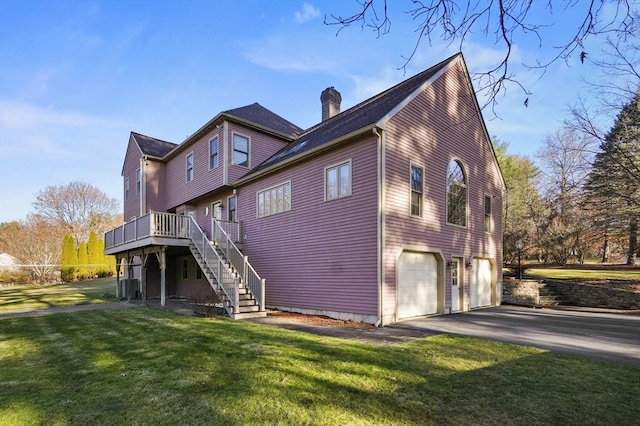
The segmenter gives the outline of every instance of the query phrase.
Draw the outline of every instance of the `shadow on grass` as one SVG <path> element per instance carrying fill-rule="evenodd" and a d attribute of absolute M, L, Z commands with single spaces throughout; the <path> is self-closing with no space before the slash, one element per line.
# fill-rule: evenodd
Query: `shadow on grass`
<path fill-rule="evenodd" d="M 383 347 L 218 318 L 210 319 L 186 317 L 155 309 L 141 308 L 53 315 L 45 317 L 4 319 L 0 325 L 0 402 L 0 418 L 15 424 L 34 423 L 132 424 L 529 424 L 533 422 L 573 424 L 630 424 L 640 416 L 639 371 L 576 358 L 554 355 L 535 349 L 473 339 L 441 335 L 401 345 Z"/>

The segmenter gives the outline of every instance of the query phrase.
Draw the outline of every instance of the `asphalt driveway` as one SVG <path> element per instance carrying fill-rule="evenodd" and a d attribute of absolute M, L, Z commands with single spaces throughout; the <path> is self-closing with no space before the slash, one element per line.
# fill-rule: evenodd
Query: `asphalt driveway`
<path fill-rule="evenodd" d="M 640 369 L 640 315 L 529 308 L 509 306 L 498 307 L 458 314 L 415 319 L 388 326 L 390 329 L 419 331 L 429 334 L 443 333 L 464 335 L 529 346 L 625 365 Z"/>

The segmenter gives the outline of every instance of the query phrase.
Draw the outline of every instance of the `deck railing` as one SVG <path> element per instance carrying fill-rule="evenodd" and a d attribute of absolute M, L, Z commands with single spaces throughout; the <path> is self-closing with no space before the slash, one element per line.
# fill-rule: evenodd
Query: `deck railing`
<path fill-rule="evenodd" d="M 116 228 L 106 232 L 104 236 L 105 249 L 109 249 L 127 243 L 133 242 L 143 238 L 151 237 L 182 238 L 189 238 L 188 227 L 190 218 L 188 216 L 169 213 L 151 212 L 143 216 L 136 218 Z M 228 238 L 233 242 L 238 242 L 240 239 L 240 223 L 227 221 L 215 220 L 216 226 L 214 226 L 213 236 L 212 240 L 215 240 L 216 234 L 223 239 L 220 235 L 224 234 L 224 239 Z"/>
<path fill-rule="evenodd" d="M 141 239 L 150 237 L 189 238 L 189 234 L 188 230 L 190 217 L 168 213 L 151 212 L 143 216 L 134 219 L 116 228 L 106 232 L 104 236 L 105 249 L 116 247 L 120 245 L 136 241 Z"/>

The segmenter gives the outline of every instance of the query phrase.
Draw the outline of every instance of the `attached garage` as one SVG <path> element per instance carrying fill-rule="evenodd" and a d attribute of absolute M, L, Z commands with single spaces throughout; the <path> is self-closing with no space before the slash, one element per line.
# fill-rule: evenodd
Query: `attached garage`
<path fill-rule="evenodd" d="M 470 297 L 470 308 L 486 307 L 491 305 L 492 297 L 492 279 L 493 275 L 490 259 L 473 258 L 469 285 Z"/>
<path fill-rule="evenodd" d="M 397 265 L 397 318 L 402 319 L 438 313 L 439 292 L 438 291 L 438 263 L 435 255 L 431 253 L 404 251 L 400 256 Z"/>

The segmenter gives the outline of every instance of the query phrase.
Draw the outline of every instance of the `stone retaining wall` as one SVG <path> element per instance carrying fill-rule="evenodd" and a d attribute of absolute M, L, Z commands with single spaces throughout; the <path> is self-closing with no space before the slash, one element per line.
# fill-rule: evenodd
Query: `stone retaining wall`
<path fill-rule="evenodd" d="M 544 285 L 559 296 L 564 300 L 564 304 L 576 306 L 631 310 L 635 310 L 640 309 L 640 293 L 612 288 L 605 287 L 586 284 L 581 284 L 565 281 L 544 280 Z"/>
<path fill-rule="evenodd" d="M 503 283 L 503 297 L 502 302 L 506 304 L 513 304 L 529 306 L 539 305 L 540 297 L 540 289 L 542 285 L 539 281 L 525 280 L 521 281 L 513 280 L 505 280 Z"/>

